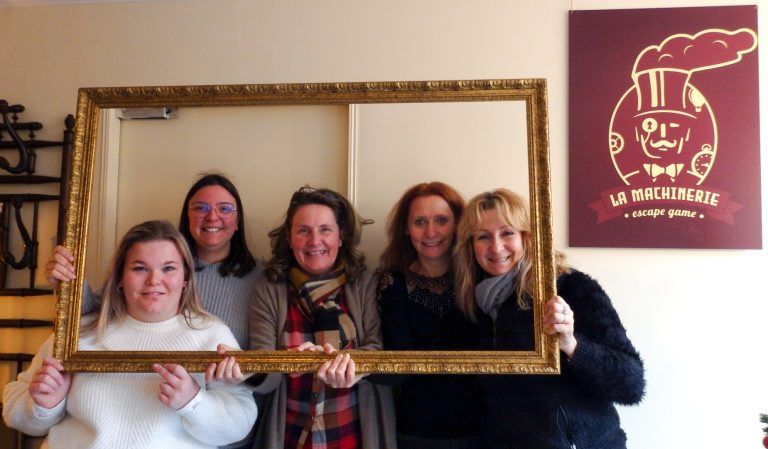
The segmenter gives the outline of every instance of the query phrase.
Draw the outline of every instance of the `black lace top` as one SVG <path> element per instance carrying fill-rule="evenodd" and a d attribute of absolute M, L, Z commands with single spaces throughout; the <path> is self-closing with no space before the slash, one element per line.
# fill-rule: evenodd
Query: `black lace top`
<path fill-rule="evenodd" d="M 412 302 L 422 307 L 427 311 L 436 315 L 440 318 L 444 318 L 446 314 L 455 308 L 455 291 L 451 278 L 448 274 L 435 278 L 426 277 L 409 270 L 404 275 L 407 294 L 407 298 Z M 386 290 L 394 287 L 395 277 L 392 273 L 386 273 L 382 278 L 380 282 L 380 294 L 386 292 Z"/>
<path fill-rule="evenodd" d="M 479 349 L 481 342 L 477 325 L 467 320 L 455 305 L 455 292 L 450 275 L 432 279 L 409 271 L 405 273 L 397 272 L 386 272 L 380 277 L 378 300 L 381 313 L 384 350 L 466 350 Z M 373 381 L 393 385 L 400 385 L 397 399 L 397 433 L 428 438 L 462 438 L 478 435 L 481 427 L 479 418 L 483 407 L 481 394 L 476 376 L 424 375 L 405 376 L 371 376 Z"/>

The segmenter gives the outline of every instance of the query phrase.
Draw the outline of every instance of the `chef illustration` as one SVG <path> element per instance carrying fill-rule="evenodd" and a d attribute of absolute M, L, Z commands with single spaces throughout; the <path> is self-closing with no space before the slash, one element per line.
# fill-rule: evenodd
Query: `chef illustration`
<path fill-rule="evenodd" d="M 614 167 L 624 183 L 628 185 L 637 184 L 700 185 L 712 170 L 718 148 L 718 135 L 715 114 L 704 94 L 690 82 L 694 73 L 740 62 L 742 55 L 756 49 L 757 37 L 753 30 L 744 28 L 734 31 L 707 29 L 694 35 L 676 34 L 665 39 L 661 44 L 647 47 L 636 58 L 632 73 L 633 84 L 619 100 L 612 115 L 609 134 L 609 146 Z"/>

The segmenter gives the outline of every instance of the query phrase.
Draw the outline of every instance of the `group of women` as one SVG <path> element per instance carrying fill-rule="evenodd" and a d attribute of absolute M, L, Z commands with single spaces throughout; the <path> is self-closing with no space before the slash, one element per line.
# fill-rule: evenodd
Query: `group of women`
<path fill-rule="evenodd" d="M 558 295 L 544 304 L 544 330 L 559 337 L 562 373 L 555 376 L 360 375 L 346 349 L 434 350 L 533 350 L 534 333 L 531 300 L 531 238 L 527 204 L 521 197 L 503 188 L 478 195 L 466 203 L 452 187 L 435 181 L 410 187 L 390 212 L 387 230 L 389 241 L 376 274 L 366 269 L 365 258 L 358 250 L 363 222 L 345 196 L 328 189 L 303 187 L 292 195 L 283 223 L 269 233 L 272 255 L 262 266 L 249 252 L 244 237 L 244 210 L 235 186 L 221 175 L 206 175 L 197 181 L 185 199 L 178 232 L 166 222 L 147 222 L 135 227 L 122 239 L 106 286 L 96 295 L 86 289 L 83 308 L 96 313 L 84 315 L 80 349 L 129 350 L 217 350 L 225 356 L 202 375 L 189 374 L 180 365 L 155 366 L 156 374 L 68 374 L 51 355 L 51 343 L 47 341 L 28 369 L 5 388 L 3 417 L 10 426 L 34 435 L 48 434 L 47 447 L 111 447 L 108 437 L 126 447 L 186 447 L 345 448 L 625 448 L 626 442 L 614 404 L 638 404 L 644 392 L 643 366 L 606 294 L 594 280 L 558 260 Z M 232 349 L 322 351 L 337 355 L 323 364 L 315 374 L 242 374 Z M 73 254 L 59 246 L 45 269 L 50 283 L 74 280 Z M 145 231 L 162 227 L 162 234 Z"/>

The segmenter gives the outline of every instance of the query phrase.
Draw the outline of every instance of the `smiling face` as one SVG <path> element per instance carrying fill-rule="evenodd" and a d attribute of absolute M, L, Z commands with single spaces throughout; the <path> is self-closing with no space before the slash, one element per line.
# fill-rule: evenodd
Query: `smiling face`
<path fill-rule="evenodd" d="M 520 231 L 506 223 L 495 209 L 490 209 L 485 212 L 476 229 L 472 234 L 472 245 L 475 258 L 480 267 L 488 274 L 492 276 L 497 276 L 505 274 L 512 270 L 522 258 L 524 253 L 523 235 Z"/>
<path fill-rule="evenodd" d="M 228 215 L 222 214 L 219 210 L 236 209 L 236 200 L 226 189 L 217 185 L 211 185 L 199 189 L 190 199 L 188 205 L 189 231 L 195 242 L 195 248 L 198 257 L 206 262 L 213 263 L 221 261 L 229 255 L 231 240 L 238 228 L 237 210 Z"/>
<path fill-rule="evenodd" d="M 453 244 L 456 224 L 454 215 L 448 203 L 441 196 L 432 195 L 416 197 L 410 205 L 407 224 L 407 233 L 422 265 L 433 264 L 449 264 L 451 255 L 451 248 Z"/>
<path fill-rule="evenodd" d="M 182 257 L 174 243 L 166 240 L 157 240 L 145 242 L 136 243 L 128 249 L 120 283 L 126 300 L 127 313 L 136 320 L 147 322 L 158 322 L 167 320 L 177 315 L 183 287 L 185 286 L 184 273 L 184 265 Z"/>
<path fill-rule="evenodd" d="M 289 242 L 295 258 L 300 268 L 311 275 L 320 276 L 330 272 L 335 265 L 339 250 L 342 242 L 338 224 L 331 208 L 327 206 L 315 204 L 309 204 L 298 207 L 291 221 Z"/>

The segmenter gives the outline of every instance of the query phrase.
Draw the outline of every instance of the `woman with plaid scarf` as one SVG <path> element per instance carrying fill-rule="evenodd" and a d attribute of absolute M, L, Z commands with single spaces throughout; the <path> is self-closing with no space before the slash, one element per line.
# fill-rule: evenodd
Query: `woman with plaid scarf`
<path fill-rule="evenodd" d="M 358 250 L 363 222 L 347 199 L 333 190 L 303 187 L 293 194 L 283 223 L 270 232 L 272 257 L 265 267 L 265 275 L 256 287 L 249 315 L 251 349 L 272 350 L 343 349 L 382 350 L 379 317 L 376 302 L 376 281 L 366 269 L 363 255 Z M 265 417 L 267 421 L 256 443 L 260 448 L 321 449 L 387 449 L 396 447 L 394 436 L 394 410 L 390 388 L 369 382 L 356 373 L 354 363 L 348 355 L 338 355 L 334 360 L 326 362 L 315 374 L 271 374 L 251 377 L 248 382 L 260 393 L 276 392 Z"/>

